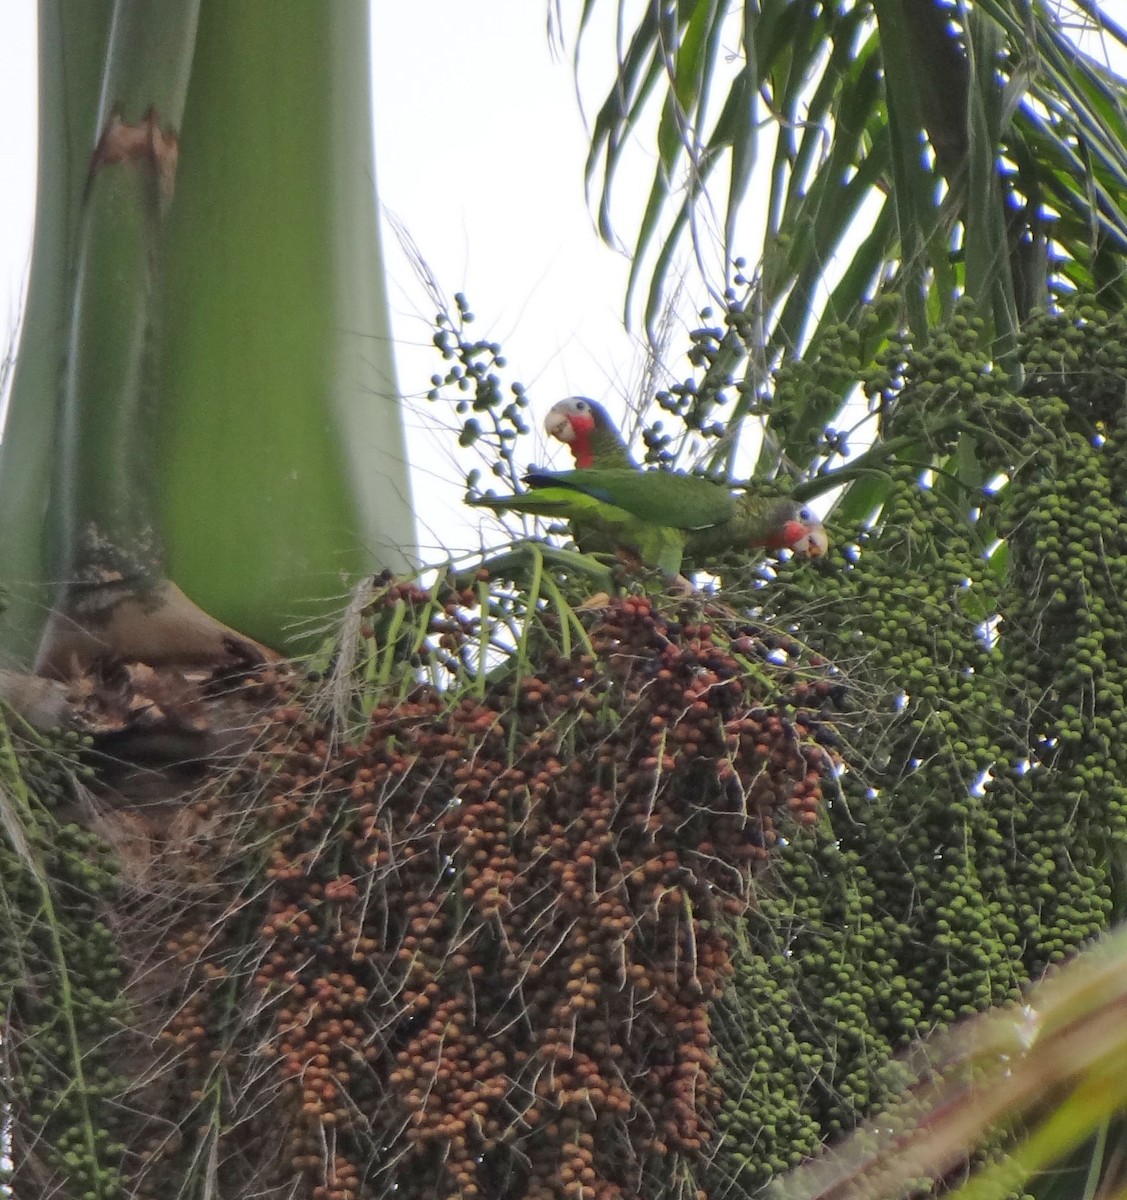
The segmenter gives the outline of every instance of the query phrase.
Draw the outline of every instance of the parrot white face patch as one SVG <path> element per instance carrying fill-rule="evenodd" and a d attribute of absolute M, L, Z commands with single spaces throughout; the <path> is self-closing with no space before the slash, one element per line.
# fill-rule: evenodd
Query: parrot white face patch
<path fill-rule="evenodd" d="M 544 428 L 548 435 L 569 444 L 576 438 L 576 432 L 569 415 L 558 410 L 558 405 L 550 409 L 544 420 Z"/>
<path fill-rule="evenodd" d="M 794 553 L 811 557 L 821 557 L 828 553 L 829 545 L 828 536 L 823 526 L 817 524 L 795 543 L 792 548 Z"/>
<path fill-rule="evenodd" d="M 571 444 L 580 439 L 581 435 L 588 433 L 595 428 L 596 421 L 591 402 L 581 397 L 570 397 L 555 403 L 545 416 L 544 425 L 545 431 L 551 436 L 567 444 Z"/>

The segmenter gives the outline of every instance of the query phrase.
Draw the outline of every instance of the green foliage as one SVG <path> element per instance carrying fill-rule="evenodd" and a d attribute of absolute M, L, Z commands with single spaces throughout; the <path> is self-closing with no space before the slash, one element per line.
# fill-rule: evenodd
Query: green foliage
<path fill-rule="evenodd" d="M 1127 990 L 1127 946 L 1122 930 L 1086 950 L 1031 989 L 1019 1004 L 995 1010 L 924 1040 L 903 1063 L 904 1085 L 892 1103 L 830 1154 L 790 1174 L 766 1192 L 774 1200 L 898 1200 L 918 1197 L 929 1179 L 943 1178 L 962 1165 L 969 1150 L 998 1127 L 1013 1128 L 1023 1121 L 1029 1130 L 1013 1154 L 981 1154 L 982 1168 L 950 1194 L 954 1200 L 1004 1200 L 1017 1196 L 1050 1200 L 1121 1195 L 1125 1176 L 1120 1154 L 1127 1086 L 1122 1007 Z"/>
<path fill-rule="evenodd" d="M 852 711 L 837 722 L 845 767 L 821 828 L 796 836 L 774 864 L 749 936 L 750 959 L 738 969 L 747 983 L 728 1018 L 738 1031 L 775 1026 L 786 1013 L 784 1037 L 751 1036 L 754 1054 L 741 1068 L 759 1087 L 733 1089 L 718 1177 L 754 1187 L 795 1156 L 851 1126 L 890 1096 L 877 1068 L 911 1039 L 1017 996 L 1021 987 L 1123 918 L 1127 760 L 1119 733 L 1127 716 L 1124 593 L 1127 546 L 1121 508 L 1127 477 L 1122 381 L 1127 368 L 1127 321 L 1079 300 L 1059 313 L 1033 319 L 1017 347 L 1024 384 L 1014 392 L 992 358 L 981 321 L 959 314 L 926 345 L 889 362 L 881 399 L 888 437 L 913 439 L 921 465 L 893 467 L 880 520 L 837 555 L 764 584 L 760 603 L 792 620 L 813 648 L 838 665 Z M 951 414 L 974 435 L 977 474 L 995 487 L 974 492 L 927 463 L 949 461 L 955 439 Z"/>
<path fill-rule="evenodd" d="M 6 1113 L 14 1170 L 9 1181 L 15 1195 L 48 1194 L 65 1179 L 75 1195 L 106 1200 L 122 1195 L 122 1164 L 128 1120 L 119 1106 L 123 1082 L 114 1067 L 129 1016 L 120 994 L 123 977 L 118 945 L 106 917 L 117 893 L 115 863 L 103 842 L 76 822 L 74 767 L 54 749 L 0 724 L 0 808 L 5 836 L 0 844 L 0 1002 Z"/>
<path fill-rule="evenodd" d="M 998 338 L 994 354 L 1012 356 L 1020 324 L 1039 308 L 1080 290 L 1116 306 L 1127 297 L 1121 267 L 1127 236 L 1127 87 L 1104 57 L 1127 46 L 1127 31 L 1086 2 L 1075 25 L 1055 4 L 994 1 L 971 6 L 936 0 L 796 5 L 787 0 L 749 0 L 732 8 L 705 0 L 687 0 L 660 10 L 644 6 L 635 26 L 623 28 L 615 71 L 592 125 L 586 178 L 598 197 L 598 228 L 612 241 L 613 186 L 658 118 L 651 190 L 642 212 L 633 214 L 631 291 L 646 287 L 643 312 L 650 330 L 689 257 L 725 310 L 702 386 L 706 408 L 721 388 L 735 389 L 720 457 L 727 467 L 744 419 L 761 417 L 766 428 L 754 474 L 810 470 L 822 428 L 847 398 L 820 374 L 818 395 L 767 398 L 764 382 L 791 357 L 814 363 L 834 328 L 857 330 L 876 299 L 889 298 L 878 325 L 891 333 L 909 327 L 918 344 L 952 317 L 957 297 L 967 296 Z M 578 25 L 575 54 L 581 64 L 597 0 L 586 0 Z M 872 371 L 883 343 L 868 336 L 857 349 L 860 372 Z M 1089 53 L 1074 42 L 1083 23 L 1103 45 Z M 750 221 L 751 199 L 763 219 Z"/>

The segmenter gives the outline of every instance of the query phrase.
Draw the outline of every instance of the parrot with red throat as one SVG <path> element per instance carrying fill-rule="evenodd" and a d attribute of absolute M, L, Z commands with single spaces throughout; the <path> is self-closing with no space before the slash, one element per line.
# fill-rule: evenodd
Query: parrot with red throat
<path fill-rule="evenodd" d="M 485 496 L 468 501 L 475 506 L 566 520 L 584 530 L 594 530 L 617 549 L 661 570 L 667 579 L 683 583 L 680 567 L 686 554 L 697 567 L 730 552 L 753 548 L 786 549 L 816 558 L 828 551 L 828 536 L 820 521 L 795 501 L 785 498 L 733 494 L 726 486 L 695 475 L 620 467 L 551 472 L 531 470 L 523 478 L 530 491 L 502 497 Z"/>
<path fill-rule="evenodd" d="M 603 468 L 637 468 L 620 430 L 602 405 L 586 397 L 574 396 L 558 401 L 548 412 L 543 423 L 547 434 L 568 445 L 578 469 Z"/>

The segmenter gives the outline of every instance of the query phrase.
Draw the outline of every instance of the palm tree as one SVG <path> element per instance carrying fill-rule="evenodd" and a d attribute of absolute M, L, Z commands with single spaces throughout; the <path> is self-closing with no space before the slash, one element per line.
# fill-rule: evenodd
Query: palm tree
<path fill-rule="evenodd" d="M 673 72 L 640 250 L 654 239 L 679 155 L 690 152 L 689 200 L 730 147 L 734 196 L 747 184 L 758 95 L 780 128 L 762 263 L 719 286 L 724 318 L 693 338 L 699 380 L 662 398 L 695 429 L 711 429 L 718 403 L 766 428 L 756 473 L 810 492 L 849 483 L 835 515 L 854 551 L 819 566 L 725 575 L 727 607 L 670 607 L 643 595 L 581 609 L 578 558 L 524 546 L 486 573 L 360 584 L 328 649 L 312 639 L 347 580 L 410 558 L 409 513 L 389 360 L 374 244 L 362 11 L 352 2 L 283 15 L 266 4 L 149 6 L 120 1 L 43 9 L 43 189 L 29 309 L 0 476 L 6 649 L 52 677 L 41 684 L 82 716 L 83 744 L 58 747 L 15 719 L 0 741 L 5 1130 L 16 1195 L 499 1196 L 740 1195 L 866 1117 L 894 1090 L 893 1052 L 924 1030 L 1003 999 L 1106 925 L 1119 906 L 1126 767 L 1116 735 L 1127 698 L 1119 598 L 1127 592 L 1127 546 L 1114 516 L 1124 474 L 1121 389 L 1127 346 L 1109 254 L 1121 245 L 1122 83 L 1087 59 L 1072 66 L 1059 22 L 1038 7 L 748 5 L 730 26 L 718 4 L 648 8 L 594 134 L 613 176 L 644 98 Z M 859 378 L 881 419 L 874 449 L 838 470 L 839 440 L 821 433 Z M 728 28 L 744 51 L 714 131 L 696 134 Z M 825 275 L 865 197 L 877 196 L 871 231 Z M 313 646 L 310 691 L 276 655 Z M 1051 257 L 1032 263 L 1050 203 L 1060 214 Z M 1030 317 L 1072 285 L 1100 297 Z M 714 465 L 735 454 L 722 428 Z"/>
<path fill-rule="evenodd" d="M 150 5 L 119 0 L 72 5 L 46 0 L 40 7 L 39 193 L 31 281 L 0 459 L 0 636 L 6 667 L 35 667 L 37 675 L 3 671 L 3 694 L 36 722 L 54 725 L 92 690 L 109 702 L 114 664 L 131 664 L 112 709 L 169 713 L 183 740 L 171 758 L 214 754 L 218 727 L 246 724 L 248 710 L 184 722 L 210 673 L 246 669 L 317 644 L 348 588 L 374 569 L 406 570 L 413 561 L 413 515 L 392 354 L 373 184 L 367 6 L 359 0 L 282 11 L 268 3 Z M 131 855 L 184 840 L 150 804 L 64 784 L 29 728 L 16 719 L 4 740 L 4 948 L 4 1151 L 15 1159 L 14 1194 L 120 1195 L 122 1154 L 151 1154 L 173 1127 L 124 1118 L 117 1073 L 139 1088 L 132 1101 L 157 1111 L 144 1092 L 158 1023 L 150 980 L 116 1000 L 122 948 L 146 943 L 144 911 L 161 910 L 155 876 L 134 876 L 116 908 L 97 899 Z M 111 717 L 98 751 L 135 758 L 139 744 L 112 748 Z M 183 774 L 157 787 L 164 800 L 185 794 Z M 105 860 L 91 825 L 116 844 L 121 857 Z M 82 811 L 52 808 L 65 793 Z M 105 1058 L 111 1027 L 124 1035 Z"/>

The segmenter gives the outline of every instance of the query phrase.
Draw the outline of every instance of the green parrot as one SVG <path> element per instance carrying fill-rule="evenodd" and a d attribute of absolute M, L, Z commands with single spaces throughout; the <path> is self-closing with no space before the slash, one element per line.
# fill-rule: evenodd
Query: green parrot
<path fill-rule="evenodd" d="M 545 432 L 570 447 L 577 468 L 638 468 L 619 430 L 602 404 L 585 397 L 575 396 L 558 401 L 547 413 L 544 422 Z"/>
<path fill-rule="evenodd" d="M 568 520 L 572 525 L 593 530 L 619 550 L 661 570 L 667 579 L 683 583 L 680 566 L 686 554 L 697 566 L 729 551 L 762 547 L 772 549 L 788 548 L 801 555 L 820 556 L 828 550 L 828 537 L 820 521 L 792 499 L 734 495 L 725 487 L 700 477 L 676 473 L 619 467 L 552 472 L 532 470 L 523 477 L 530 491 L 502 497 L 485 496 L 468 501 L 475 506 Z"/>
<path fill-rule="evenodd" d="M 564 443 L 570 449 L 577 468 L 625 468 L 639 470 L 618 427 L 601 404 L 587 397 L 573 396 L 559 401 L 549 410 L 544 420 L 544 428 L 549 435 Z M 616 537 L 578 518 L 570 522 L 572 536 L 578 548 L 585 554 L 615 554 L 617 547 Z"/>

